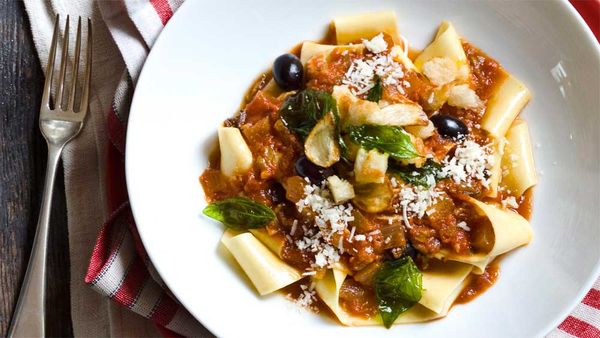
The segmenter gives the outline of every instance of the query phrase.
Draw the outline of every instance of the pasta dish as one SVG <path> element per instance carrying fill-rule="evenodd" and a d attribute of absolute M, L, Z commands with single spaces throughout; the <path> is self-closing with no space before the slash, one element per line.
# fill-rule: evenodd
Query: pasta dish
<path fill-rule="evenodd" d="M 224 224 L 226 230 L 221 240 L 261 296 L 280 290 L 301 306 L 330 315 L 347 326 L 402 324 L 428 321 L 446 316 L 454 304 L 467 302 L 491 287 L 499 274 L 498 257 L 532 241 L 529 219 L 533 186 L 537 184 L 528 125 L 518 116 L 531 97 L 526 86 L 490 57 L 460 36 L 451 22 L 442 22 L 432 42 L 421 51 L 412 50 L 399 32 L 393 11 L 334 18 L 329 34 L 320 42 L 307 41 L 275 59 L 272 67 L 248 89 L 239 113 L 218 127 L 219 146 L 200 179 L 208 204 L 203 213 Z"/>

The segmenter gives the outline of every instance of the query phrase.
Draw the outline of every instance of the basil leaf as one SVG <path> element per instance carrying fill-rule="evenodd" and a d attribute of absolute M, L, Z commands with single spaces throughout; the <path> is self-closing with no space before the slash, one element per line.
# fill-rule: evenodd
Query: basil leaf
<path fill-rule="evenodd" d="M 305 139 L 316 124 L 325 114 L 335 110 L 337 111 L 335 99 L 329 94 L 325 92 L 310 89 L 306 89 L 292 95 L 287 98 L 280 109 L 281 118 L 285 126 L 303 139 Z"/>
<path fill-rule="evenodd" d="M 405 256 L 397 260 L 389 261 L 385 262 L 381 269 L 374 275 L 374 285 L 379 311 L 385 327 L 389 329 L 399 315 L 408 310 L 420 300 L 422 296 L 422 274 L 409 256 Z"/>
<path fill-rule="evenodd" d="M 268 207 L 251 199 L 243 197 L 234 197 L 213 203 L 212 203 L 203 210 L 204 214 L 223 223 L 228 227 L 239 230 L 259 228 L 264 226 L 273 221 L 276 217 L 275 213 Z"/>
<path fill-rule="evenodd" d="M 398 176 L 406 183 L 426 187 L 431 187 L 440 177 L 442 165 L 429 158 L 421 168 L 417 168 L 413 165 L 405 166 L 401 166 L 393 162 L 388 163 L 388 170 L 393 174 Z M 431 176 L 435 179 L 433 183 L 428 177 Z"/>
<path fill-rule="evenodd" d="M 286 127 L 304 139 L 308 136 L 310 132 L 320 119 L 330 112 L 333 114 L 335 125 L 335 137 L 340 147 L 343 159 L 348 161 L 348 149 L 341 135 L 341 123 L 335 99 L 329 93 L 310 89 L 305 89 L 287 98 L 280 110 L 281 119 Z"/>
<path fill-rule="evenodd" d="M 381 100 L 383 93 L 383 88 L 381 80 L 381 78 L 377 77 L 376 80 L 374 87 L 371 88 L 367 96 L 367 100 L 374 102 L 378 102 Z"/>
<path fill-rule="evenodd" d="M 411 159 L 420 156 L 413 144 L 410 137 L 402 128 L 393 126 L 369 125 L 363 125 L 359 126 L 353 126 L 349 128 L 349 136 L 351 140 L 368 150 L 377 149 L 390 155 L 398 159 Z"/>
<path fill-rule="evenodd" d="M 345 141 L 342 136 L 341 120 L 339 114 L 337 110 L 337 105 L 332 111 L 332 113 L 334 118 L 335 126 L 335 135 L 336 139 L 341 151 L 341 156 L 344 161 L 348 163 L 350 163 L 349 156 L 349 151 Z"/>

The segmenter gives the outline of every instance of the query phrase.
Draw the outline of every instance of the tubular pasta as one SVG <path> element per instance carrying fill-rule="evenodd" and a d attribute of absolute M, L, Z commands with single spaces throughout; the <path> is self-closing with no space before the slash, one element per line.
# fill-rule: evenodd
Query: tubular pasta
<path fill-rule="evenodd" d="M 224 234 L 221 241 L 234 257 L 256 288 L 260 295 L 265 295 L 273 292 L 297 281 L 303 276 L 295 269 L 285 263 L 258 240 L 252 234 L 248 232 L 237 234 L 228 230 Z"/>
<path fill-rule="evenodd" d="M 497 256 L 517 248 L 530 242 L 532 237 L 532 230 L 528 221 L 520 215 L 512 211 L 504 210 L 492 205 L 477 200 L 471 197 L 466 197 L 464 200 L 470 203 L 483 215 L 487 216 L 490 222 L 495 237 L 493 246 L 490 252 L 483 254 L 459 255 L 447 250 L 443 250 L 435 256 L 438 258 L 466 263 L 475 266 L 474 273 L 483 273 L 485 266 Z"/>
<path fill-rule="evenodd" d="M 493 145 L 494 149 L 494 161 L 493 166 L 491 170 L 490 184 L 486 196 L 494 198 L 497 196 L 499 183 L 502 176 L 502 169 L 503 163 L 502 158 L 504 151 L 506 142 L 503 138 L 499 140 L 495 140 Z"/>
<path fill-rule="evenodd" d="M 502 185 L 506 187 L 510 192 L 516 196 L 520 196 L 529 188 L 537 184 L 538 180 L 534 164 L 531 142 L 528 127 L 526 122 L 522 120 L 516 120 L 506 134 L 507 143 L 504 155 L 502 159 L 502 166 L 508 169 L 508 175 L 502 178 Z"/>
<path fill-rule="evenodd" d="M 335 27 L 337 44 L 341 45 L 359 41 L 361 38 L 370 39 L 381 32 L 385 32 L 391 36 L 397 45 L 401 42 L 398 32 L 395 12 L 391 11 L 376 12 L 335 18 L 333 21 Z"/>
<path fill-rule="evenodd" d="M 300 59 L 303 65 L 314 56 L 325 53 L 329 53 L 337 48 L 344 50 L 362 51 L 364 48 L 364 44 L 346 45 L 331 45 L 319 44 L 311 41 L 307 41 L 302 44 Z"/>
<path fill-rule="evenodd" d="M 433 262 L 429 270 L 423 271 L 423 295 L 420 301 L 407 311 L 400 315 L 394 324 L 413 323 L 428 321 L 445 316 L 456 298 L 466 283 L 466 279 L 473 266 L 456 262 Z M 334 269 L 328 272 L 323 279 L 317 280 L 315 289 L 320 297 L 338 318 L 342 324 L 350 326 L 360 326 L 381 325 L 381 319 L 379 315 L 367 319 L 354 316 L 346 312 L 339 304 L 339 294 L 342 284 L 348 274 L 340 270 Z"/>
<path fill-rule="evenodd" d="M 434 58 L 448 58 L 456 63 L 457 69 L 467 65 L 467 60 L 459 36 L 451 23 L 447 21 L 443 21 L 439 28 L 434 41 L 423 50 L 414 61 L 414 64 L 419 71 L 421 71 L 424 64 L 428 61 Z"/>
<path fill-rule="evenodd" d="M 481 127 L 497 139 L 504 137 L 506 133 L 517 116 L 530 99 L 531 95 L 528 89 L 516 78 L 509 74 L 493 95 L 488 102 L 486 112 L 482 119 Z"/>

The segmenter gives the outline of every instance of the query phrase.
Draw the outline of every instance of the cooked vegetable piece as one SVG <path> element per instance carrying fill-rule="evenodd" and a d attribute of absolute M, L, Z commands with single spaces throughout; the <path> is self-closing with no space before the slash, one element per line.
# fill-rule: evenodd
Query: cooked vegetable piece
<path fill-rule="evenodd" d="M 310 89 L 306 89 L 288 97 L 283 104 L 280 110 L 282 120 L 288 129 L 293 131 L 303 139 L 307 137 L 313 128 L 324 115 L 336 109 L 335 101 L 331 95 L 325 92 Z"/>
<path fill-rule="evenodd" d="M 342 120 L 346 119 L 350 108 L 353 104 L 359 100 L 359 99 L 354 96 L 351 92 L 347 85 L 343 85 L 341 86 L 334 86 L 333 90 L 332 95 L 336 102 L 338 112 Z"/>
<path fill-rule="evenodd" d="M 365 124 L 368 124 L 368 118 L 380 110 L 379 105 L 375 102 L 364 100 L 358 99 L 354 99 L 348 106 L 347 112 L 344 119 L 343 124 L 345 129 L 352 126 L 357 126 Z"/>
<path fill-rule="evenodd" d="M 389 179 L 380 184 L 375 183 L 361 184 L 354 184 L 355 196 L 352 201 L 358 208 L 367 212 L 372 213 L 382 212 L 390 207 L 393 196 L 393 191 L 389 181 Z"/>
<path fill-rule="evenodd" d="M 410 257 L 405 256 L 397 260 L 389 261 L 385 262 L 382 268 L 374 275 L 374 286 L 379 310 L 385 327 L 389 329 L 399 315 L 408 310 L 420 300 L 422 296 L 422 274 Z"/>
<path fill-rule="evenodd" d="M 371 287 L 373 286 L 374 278 L 375 274 L 379 271 L 383 263 L 378 261 L 371 263 L 361 270 L 355 273 L 353 277 L 358 282 L 366 286 Z"/>
<path fill-rule="evenodd" d="M 375 149 L 369 150 L 362 148 L 360 148 L 357 154 L 354 165 L 354 172 L 355 180 L 359 183 L 383 183 L 388 164 L 388 154 L 382 153 Z"/>
<path fill-rule="evenodd" d="M 297 56 L 287 53 L 289 54 L 284 54 L 275 59 L 272 69 L 273 77 L 278 86 L 287 91 L 300 89 L 302 85 L 304 72 L 302 64 L 300 60 Z"/>
<path fill-rule="evenodd" d="M 334 128 L 334 136 L 340 151 L 343 158 L 347 160 L 347 148 L 341 134 L 341 124 L 335 99 L 329 93 L 310 89 L 306 89 L 295 94 L 288 96 L 280 109 L 281 119 L 286 127 L 298 135 L 304 140 L 316 125 L 326 114 L 331 113 L 333 118 Z"/>
<path fill-rule="evenodd" d="M 344 203 L 349 200 L 355 197 L 353 186 L 347 181 L 339 178 L 339 177 L 335 175 L 327 178 L 327 186 L 331 192 L 333 196 L 335 202 L 339 204 Z"/>
<path fill-rule="evenodd" d="M 372 125 L 391 126 L 401 127 L 412 125 L 427 125 L 428 121 L 427 116 L 423 110 L 418 104 L 410 102 L 383 105 L 384 101 L 380 101 L 379 104 L 370 101 L 357 99 L 352 100 L 346 99 L 345 105 L 339 105 L 344 108 L 346 112 L 344 120 L 344 126 L 356 126 L 368 124 Z M 346 98 L 336 92 L 342 101 Z"/>
<path fill-rule="evenodd" d="M 275 220 L 276 216 L 274 212 L 268 207 L 251 199 L 243 197 L 235 197 L 209 204 L 203 211 L 204 214 L 212 218 L 221 222 L 230 228 L 238 230 L 252 229 L 262 227 Z"/>
<path fill-rule="evenodd" d="M 383 87 L 382 83 L 381 78 L 377 77 L 376 80 L 374 87 L 370 90 L 367 96 L 367 100 L 374 102 L 378 102 L 381 100 L 383 93 Z"/>
<path fill-rule="evenodd" d="M 221 156 L 220 161 L 220 168 L 223 174 L 227 176 L 233 176 L 247 171 L 252 166 L 253 158 L 252 154 L 239 129 L 232 127 L 219 127 L 218 132 L 218 136 Z"/>
<path fill-rule="evenodd" d="M 456 118 L 452 116 L 443 114 L 438 114 L 431 117 L 431 120 L 436 127 L 439 133 L 443 136 L 447 138 L 457 138 L 469 135 L 469 132 L 467 127 L 463 122 Z"/>
<path fill-rule="evenodd" d="M 427 125 L 428 121 L 427 115 L 419 105 L 415 103 L 400 103 L 396 104 L 391 104 L 384 107 L 373 112 L 367 116 L 366 121 L 367 124 L 380 125 L 394 126 L 398 127 L 418 125 Z"/>
<path fill-rule="evenodd" d="M 349 136 L 352 141 L 359 144 L 367 150 L 376 149 L 386 153 L 395 158 L 402 159 L 410 159 L 420 156 L 412 143 L 410 137 L 402 128 L 390 126 L 362 125 L 360 126 L 354 126 L 349 128 Z"/>
<path fill-rule="evenodd" d="M 285 190 L 285 198 L 292 202 L 296 203 L 301 200 L 304 196 L 305 192 L 304 188 L 308 183 L 302 177 L 298 176 L 292 176 L 284 179 L 282 183 Z M 310 163 L 306 158 L 303 159 L 307 162 Z"/>
<path fill-rule="evenodd" d="M 405 166 L 400 166 L 394 163 L 390 163 L 388 168 L 391 173 L 397 175 L 406 183 L 427 187 L 433 186 L 439 177 L 442 167 L 440 164 L 430 159 L 429 158 L 421 168 L 417 168 L 413 165 Z"/>
<path fill-rule="evenodd" d="M 326 114 L 314 127 L 309 134 L 305 142 L 304 148 L 306 157 L 315 164 L 322 167 L 329 167 L 331 166 L 340 160 L 341 152 L 335 137 L 335 123 L 332 114 Z"/>
<path fill-rule="evenodd" d="M 426 139 L 430 137 L 434 134 L 436 128 L 435 127 L 433 123 L 429 120 L 427 124 L 427 125 L 422 126 L 418 125 L 412 126 L 407 126 L 406 125 L 405 130 L 410 133 L 416 137 L 423 139 Z"/>

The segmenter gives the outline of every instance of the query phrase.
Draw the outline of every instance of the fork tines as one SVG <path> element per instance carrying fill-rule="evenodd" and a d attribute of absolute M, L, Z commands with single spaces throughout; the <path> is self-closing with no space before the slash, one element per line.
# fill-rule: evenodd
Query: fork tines
<path fill-rule="evenodd" d="M 50 110 L 50 97 L 54 73 L 54 67 L 60 31 L 59 24 L 59 15 L 57 14 L 55 18 L 53 35 L 50 48 L 46 70 L 46 78 L 43 91 L 41 115 L 53 111 L 61 111 L 67 113 L 81 113 L 80 118 L 84 117 L 88 109 L 91 76 L 92 50 L 92 29 L 91 20 L 87 17 L 87 34 L 85 66 L 82 89 L 79 107 L 76 111 L 74 108 L 77 89 L 78 76 L 81 50 L 82 18 L 78 18 L 72 70 L 71 75 L 70 88 L 67 101 L 66 108 L 63 109 L 64 104 L 63 97 L 65 95 L 67 66 L 69 55 L 68 49 L 69 45 L 69 16 L 67 16 L 64 32 L 61 56 L 61 61 L 59 70 L 54 108 Z"/>

